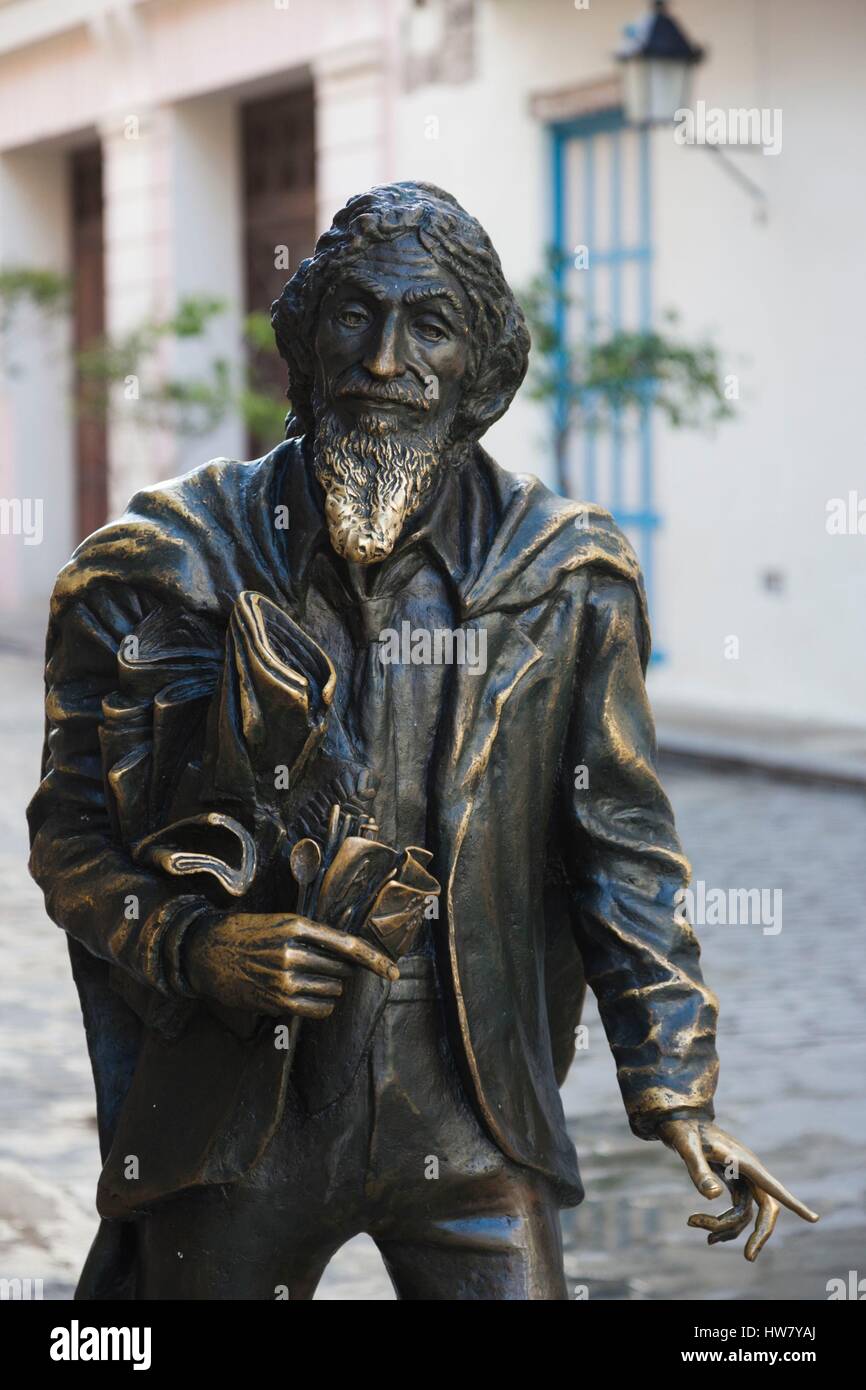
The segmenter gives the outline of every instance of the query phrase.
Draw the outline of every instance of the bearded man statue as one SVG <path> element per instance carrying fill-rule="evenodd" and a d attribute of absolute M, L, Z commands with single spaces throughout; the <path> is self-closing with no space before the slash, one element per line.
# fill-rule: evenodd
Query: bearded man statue
<path fill-rule="evenodd" d="M 655 738 L 643 680 L 651 643 L 643 587 L 632 547 L 604 510 L 557 497 L 533 477 L 501 470 L 478 442 L 508 407 L 526 372 L 530 335 L 486 232 L 450 195 L 423 183 L 381 186 L 347 202 L 272 308 L 277 343 L 288 367 L 291 410 L 285 442 L 254 463 L 221 460 L 137 494 L 125 515 L 86 540 L 60 575 L 52 601 L 46 674 L 48 734 L 43 780 L 31 805 L 32 871 L 69 943 L 93 1063 L 103 1164 L 97 1199 L 102 1222 L 79 1284 L 79 1298 L 310 1300 L 332 1254 L 358 1232 L 371 1234 L 401 1299 L 566 1299 L 559 1214 L 584 1194 L 558 1091 L 571 1061 L 586 980 L 595 992 L 634 1135 L 669 1145 L 704 1198 L 733 1190 L 730 1212 L 696 1218 L 716 1241 L 734 1238 L 758 1215 L 745 1252 L 753 1259 L 773 1229 L 780 1202 L 813 1219 L 744 1146 L 714 1124 L 716 1000 L 702 980 L 697 942 L 679 906 L 690 873 L 655 766 Z"/>

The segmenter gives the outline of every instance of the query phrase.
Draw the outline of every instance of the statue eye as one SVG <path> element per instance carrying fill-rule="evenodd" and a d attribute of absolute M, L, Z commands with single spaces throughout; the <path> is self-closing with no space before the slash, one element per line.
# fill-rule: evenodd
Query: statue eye
<path fill-rule="evenodd" d="M 428 342 L 434 343 L 438 343 L 444 340 L 447 335 L 445 331 L 441 325 L 435 321 L 427 319 L 416 321 L 414 326 L 417 333 Z"/>
<path fill-rule="evenodd" d="M 336 316 L 338 321 L 345 326 L 351 328 L 362 328 L 369 322 L 369 314 L 363 306 L 355 305 L 344 305 L 338 312 Z"/>

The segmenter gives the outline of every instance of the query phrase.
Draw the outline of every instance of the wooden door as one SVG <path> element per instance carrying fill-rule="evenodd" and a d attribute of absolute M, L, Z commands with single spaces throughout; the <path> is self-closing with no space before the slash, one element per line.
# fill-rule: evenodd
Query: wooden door
<path fill-rule="evenodd" d="M 314 103 L 312 86 L 250 102 L 242 106 L 242 123 L 246 304 L 247 312 L 266 312 L 303 259 L 311 254 L 315 243 L 315 174 Z M 281 400 L 286 395 L 286 370 L 280 359 L 271 353 L 251 353 L 249 365 L 254 387 Z M 264 439 L 251 432 L 249 443 L 253 455 L 272 448 L 279 439 Z M 278 263 L 278 248 L 286 247 L 288 266 Z"/>
<path fill-rule="evenodd" d="M 101 148 L 95 145 L 74 152 L 71 158 L 72 247 L 73 287 L 73 342 L 76 353 L 91 346 L 103 336 L 105 328 L 104 240 Z M 80 540 L 103 524 L 107 516 L 108 492 L 107 433 L 100 393 L 87 390 L 76 373 L 76 467 L 77 535 Z"/>

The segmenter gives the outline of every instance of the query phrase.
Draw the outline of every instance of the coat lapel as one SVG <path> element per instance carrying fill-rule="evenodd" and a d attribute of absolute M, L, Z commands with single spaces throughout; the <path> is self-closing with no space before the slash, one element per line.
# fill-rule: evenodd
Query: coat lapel
<path fill-rule="evenodd" d="M 478 787 L 486 772 L 505 709 L 526 676 L 540 658 L 542 653 L 511 617 L 502 612 L 490 612 L 475 623 L 487 632 L 487 666 L 484 674 L 473 674 L 468 666 L 455 666 L 449 721 L 439 742 L 439 758 L 434 775 L 434 797 L 437 810 L 437 862 L 443 881 L 443 900 L 447 921 L 449 958 L 463 1045 L 480 1108 L 494 1134 L 498 1133 L 497 1122 L 487 1103 L 474 1052 L 461 979 L 457 944 L 460 927 L 455 902 L 455 885 L 461 849 L 471 819 Z"/>
<path fill-rule="evenodd" d="M 514 617 L 552 597 L 565 575 L 586 564 L 596 564 L 629 577 L 641 593 L 637 564 L 629 546 L 606 513 L 557 498 L 534 479 L 505 473 L 479 452 L 498 502 L 499 526 L 481 565 L 460 589 L 462 624 L 483 628 L 487 637 L 487 666 L 484 675 L 473 675 L 468 667 L 455 667 L 449 720 L 439 741 L 433 781 L 437 838 L 437 869 L 443 883 L 442 901 L 446 912 L 450 963 L 463 1046 L 481 1113 L 506 1153 L 510 1151 L 485 1094 L 470 1031 L 468 1011 L 461 978 L 460 949 L 475 923 L 460 921 L 462 893 L 457 890 L 459 873 L 474 871 L 460 862 L 461 852 L 507 706 L 527 688 L 527 677 L 543 654 Z"/>
<path fill-rule="evenodd" d="M 527 672 L 541 657 L 540 650 L 507 613 L 490 612 L 463 625 L 467 629 L 476 628 L 486 636 L 486 669 L 480 674 L 467 665 L 456 665 L 453 669 L 452 699 L 446 735 L 440 742 L 440 760 L 435 776 L 447 804 L 448 795 L 472 795 L 488 764 L 491 750 L 500 726 L 503 710 Z"/>

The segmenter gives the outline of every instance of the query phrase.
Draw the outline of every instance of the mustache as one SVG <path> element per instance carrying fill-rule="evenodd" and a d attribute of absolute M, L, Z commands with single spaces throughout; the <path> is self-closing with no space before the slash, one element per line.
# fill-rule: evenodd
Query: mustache
<path fill-rule="evenodd" d="M 430 404 L 420 385 L 408 376 L 398 380 L 386 381 L 377 381 L 365 370 L 354 367 L 349 369 L 332 393 L 337 398 L 352 397 L 393 404 L 400 404 L 420 411 L 429 412 Z"/>

